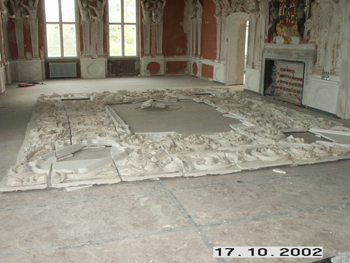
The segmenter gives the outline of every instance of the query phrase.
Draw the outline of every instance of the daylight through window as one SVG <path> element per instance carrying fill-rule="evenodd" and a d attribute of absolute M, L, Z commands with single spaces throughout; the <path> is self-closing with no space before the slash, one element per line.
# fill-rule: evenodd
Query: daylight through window
<path fill-rule="evenodd" d="M 45 0 L 46 26 L 47 47 L 47 51 L 48 57 L 77 57 L 76 32 L 76 22 L 75 5 L 75 1 L 71 0 Z"/>
<path fill-rule="evenodd" d="M 110 56 L 137 56 L 137 21 L 136 0 L 109 0 L 109 52 Z"/>

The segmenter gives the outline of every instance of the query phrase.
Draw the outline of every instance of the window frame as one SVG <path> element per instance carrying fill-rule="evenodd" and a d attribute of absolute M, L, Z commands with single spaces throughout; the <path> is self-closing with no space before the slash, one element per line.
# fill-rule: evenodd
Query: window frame
<path fill-rule="evenodd" d="M 45 1 L 46 0 L 42 1 L 42 15 L 44 23 L 43 24 L 44 33 L 45 37 L 44 41 L 45 45 L 45 58 L 48 60 L 68 60 L 70 61 L 79 59 L 80 49 L 80 37 L 79 39 L 80 32 L 80 28 L 78 23 L 79 17 L 78 15 L 79 9 L 78 5 L 76 0 L 72 0 L 74 1 L 75 11 L 75 22 L 62 22 L 62 5 L 61 0 L 58 0 L 59 6 L 58 5 L 59 17 L 59 22 L 47 22 L 46 19 L 46 8 Z M 60 46 L 61 56 L 50 57 L 48 53 L 47 29 L 47 27 L 48 23 L 49 24 L 58 24 L 60 29 Z M 74 24 L 75 26 L 76 54 L 75 56 L 64 56 L 63 33 L 63 25 L 66 24 L 70 25 Z"/>
<path fill-rule="evenodd" d="M 109 58 L 113 60 L 124 59 L 122 60 L 130 59 L 134 59 L 139 57 L 139 49 L 140 43 L 139 38 L 140 20 L 139 15 L 140 17 L 139 8 L 139 2 L 138 0 L 134 0 L 135 2 L 135 12 L 136 12 L 135 16 L 136 20 L 134 23 L 128 22 L 124 22 L 124 0 L 120 0 L 121 2 L 121 21 L 120 23 L 116 22 L 110 22 L 109 19 L 110 15 L 109 8 L 109 4 L 110 0 L 108 0 L 107 3 L 107 25 L 108 23 L 107 30 L 107 45 L 108 51 L 107 53 Z M 111 55 L 110 48 L 110 25 L 120 25 L 121 27 L 121 45 L 122 55 L 118 56 L 114 55 Z M 135 55 L 125 55 L 125 43 L 124 26 L 126 25 L 134 25 L 135 27 L 136 32 L 135 37 L 136 50 Z"/>

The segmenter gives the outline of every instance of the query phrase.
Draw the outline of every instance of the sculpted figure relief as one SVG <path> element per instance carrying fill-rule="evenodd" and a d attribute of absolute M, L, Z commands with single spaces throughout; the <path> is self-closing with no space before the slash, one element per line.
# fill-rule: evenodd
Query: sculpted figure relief
<path fill-rule="evenodd" d="M 20 5 L 26 10 L 28 14 L 27 17 L 29 21 L 30 25 L 31 33 L 31 37 L 33 56 L 35 57 L 39 57 L 39 45 L 38 26 L 38 16 L 37 18 L 38 6 L 39 0 L 29 0 L 27 5 L 26 5 L 21 2 Z"/>
<path fill-rule="evenodd" d="M 94 6 L 90 4 L 89 7 L 91 9 L 94 11 L 94 15 L 90 10 L 90 16 L 92 20 L 98 22 L 102 22 L 103 24 L 103 19 L 105 4 L 106 4 L 105 0 L 101 1 L 103 2 L 99 1 L 97 3 L 97 7 Z"/>
<path fill-rule="evenodd" d="M 213 0 L 216 6 L 216 10 L 214 16 L 215 16 L 217 20 L 221 20 L 222 8 L 222 4 L 221 6 L 220 0 Z"/>
<path fill-rule="evenodd" d="M 8 20 L 9 17 L 13 18 L 14 17 L 10 15 L 7 7 L 8 0 L 1 0 L 0 3 L 0 11 L 2 14 L 3 21 L 5 25 L 7 24 Z"/>
<path fill-rule="evenodd" d="M 203 8 L 199 0 L 197 1 L 197 5 L 196 16 L 197 20 L 201 21 L 202 20 Z"/>
<path fill-rule="evenodd" d="M 227 0 L 221 0 L 221 16 L 223 21 L 226 20 L 227 17 L 231 11 L 231 6 L 229 1 Z"/>
<path fill-rule="evenodd" d="M 17 44 L 18 57 L 22 59 L 24 58 L 24 44 L 23 27 L 23 23 L 25 19 L 25 14 L 24 9 L 21 5 L 21 2 L 18 0 L 10 0 L 11 8 L 12 8 L 13 14 L 12 18 L 15 25 L 15 29 Z"/>
<path fill-rule="evenodd" d="M 244 10 L 247 10 L 248 1 L 242 0 L 232 0 L 232 12 L 244 12 Z"/>
<path fill-rule="evenodd" d="M 151 22 L 151 12 L 156 8 L 155 3 L 155 1 L 145 0 L 141 0 L 141 4 L 143 17 L 142 22 L 145 24 L 147 24 Z"/>
<path fill-rule="evenodd" d="M 155 22 L 156 26 L 157 49 L 157 55 L 159 56 L 163 56 L 163 50 L 162 52 L 163 42 L 163 25 L 164 9 L 166 5 L 167 1 L 165 0 L 158 0 L 155 5 L 155 7 L 152 11 L 152 20 Z"/>
<path fill-rule="evenodd" d="M 28 19 L 33 21 L 37 21 L 38 20 L 37 15 L 38 6 L 39 0 L 35 0 L 35 3 L 34 0 L 29 0 L 28 5 L 26 5 L 22 3 L 19 4 L 24 7 L 28 13 Z"/>
<path fill-rule="evenodd" d="M 84 23 L 89 22 L 90 18 L 91 11 L 90 10 L 88 6 L 88 4 L 87 0 L 79 0 L 78 3 L 81 16 L 82 23 Z"/>
<path fill-rule="evenodd" d="M 248 9 L 249 13 L 253 12 L 257 10 L 258 10 L 258 4 L 257 0 L 248 0 Z"/>
<path fill-rule="evenodd" d="M 18 22 L 23 22 L 25 18 L 25 15 L 24 10 L 19 0 L 10 0 L 11 7 L 13 11 L 14 15 L 11 17 L 13 18 L 15 23 Z"/>
<path fill-rule="evenodd" d="M 78 3 L 81 16 L 81 22 L 83 29 L 83 36 L 84 56 L 89 56 L 90 54 L 90 22 L 91 10 L 88 6 L 88 1 L 86 0 L 78 0 Z"/>
<path fill-rule="evenodd" d="M 271 4 L 269 14 L 268 34 L 268 42 L 272 42 L 275 36 L 277 31 L 276 29 L 278 21 L 279 15 L 279 11 L 274 2 L 271 2 Z"/>
<path fill-rule="evenodd" d="M 156 7 L 153 9 L 152 14 L 152 20 L 157 24 L 161 24 L 163 23 L 164 9 L 167 2 L 166 0 L 162 1 L 158 1 L 156 4 Z"/>
<path fill-rule="evenodd" d="M 143 25 L 143 30 L 144 46 L 144 50 L 145 56 L 149 56 L 150 54 L 150 36 L 151 24 L 152 20 L 151 15 L 152 11 L 156 8 L 155 1 L 151 0 L 141 0 L 141 4 L 143 17 L 142 19 Z"/>
<path fill-rule="evenodd" d="M 306 20 L 305 24 L 304 35 L 304 39 L 306 40 L 313 41 L 317 41 L 317 40 L 319 36 L 319 29 L 320 15 L 321 9 L 318 3 L 314 2 L 311 5 L 311 14 L 310 18 Z M 308 37 L 308 33 L 310 32 L 310 37 Z"/>
<path fill-rule="evenodd" d="M 254 56 L 255 48 L 255 42 L 257 31 L 257 20 L 259 16 L 259 6 L 257 0 L 249 0 L 248 2 L 249 20 L 249 35 L 248 44 L 247 65 L 251 68 L 255 67 L 254 63 L 254 59 L 255 55 Z"/>
<path fill-rule="evenodd" d="M 191 5 L 191 13 L 190 17 L 192 22 L 191 31 L 192 54 L 194 56 L 200 56 L 201 50 L 201 38 L 202 18 L 203 9 L 199 0 L 192 0 Z M 197 41 L 198 38 L 198 43 Z"/>
<path fill-rule="evenodd" d="M 94 5 L 89 4 L 90 13 L 90 17 L 93 23 L 92 24 L 93 26 L 91 30 L 97 30 L 96 34 L 91 34 L 94 35 L 96 36 L 91 40 L 92 44 L 97 44 L 97 56 L 98 55 L 103 55 L 104 51 L 103 46 L 104 24 L 104 23 L 103 19 L 106 1 L 104 0 L 100 0 L 102 1 L 97 1 L 97 6 L 92 6 Z M 93 57 L 96 56 L 96 54 L 91 54 Z M 91 53 L 95 52 L 93 49 Z"/>

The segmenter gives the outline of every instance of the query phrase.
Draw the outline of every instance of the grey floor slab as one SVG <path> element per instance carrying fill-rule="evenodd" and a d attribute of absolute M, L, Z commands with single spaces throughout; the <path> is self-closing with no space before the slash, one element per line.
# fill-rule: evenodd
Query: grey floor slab
<path fill-rule="evenodd" d="M 181 102 L 161 102 L 169 107 L 166 109 L 140 109 L 142 103 L 138 103 L 123 105 L 111 105 L 112 109 L 128 124 L 130 129 L 135 133 L 146 132 L 170 132 L 174 131 L 181 134 L 198 134 L 218 132 L 229 132 L 231 129 L 229 124 L 240 123 L 240 121 L 235 119 L 225 117 L 213 107 L 203 104 L 199 104 L 191 101 L 187 102 L 179 101 Z"/>
<path fill-rule="evenodd" d="M 255 181 L 247 183 L 228 185 L 222 185 L 205 188 L 174 191 L 174 194 L 191 216 L 197 224 L 213 224 L 229 220 L 260 215 L 296 210 L 304 208 L 315 207 L 346 202 L 348 197 L 348 190 L 342 186 L 350 183 L 350 178 L 348 172 L 343 172 L 336 175 L 331 174 L 317 175 L 313 175 L 302 177 L 286 178 L 283 182 L 271 180 L 259 182 Z"/>
<path fill-rule="evenodd" d="M 0 179 L 1 179 L 6 176 L 5 175 L 8 170 L 11 166 L 15 165 L 16 161 L 16 158 L 14 157 L 11 158 L 0 158 Z"/>
<path fill-rule="evenodd" d="M 301 177 L 309 175 L 316 172 L 307 165 L 300 166 L 283 166 L 278 168 L 286 172 L 286 174 L 281 174 L 273 172 L 273 168 L 267 168 L 256 171 L 243 171 L 239 173 L 230 174 L 224 175 L 219 175 L 207 176 L 195 178 L 187 178 L 184 180 L 181 178 L 168 180 L 168 179 L 162 181 L 168 188 L 173 189 L 177 189 L 200 188 L 204 186 L 210 185 L 223 184 L 231 184 L 248 182 L 253 181 L 266 181 L 275 179 L 277 180 L 286 178 L 291 177 Z M 350 161 L 341 161 L 333 164 L 325 163 L 314 165 L 315 168 L 317 168 L 317 174 L 330 173 L 336 173 L 339 171 L 347 171 L 350 165 Z"/>
<path fill-rule="evenodd" d="M 281 247 L 288 246 L 322 246 L 324 250 L 323 254 L 324 258 L 335 256 L 338 252 L 349 251 L 350 235 L 350 228 L 344 226 L 350 226 L 350 206 L 344 206 L 331 209 L 320 210 L 307 213 L 302 212 L 297 214 L 254 220 L 249 220 L 241 222 L 236 222 L 213 227 L 204 228 L 203 231 L 208 237 L 211 242 L 216 246 L 277 246 Z M 231 259 L 226 262 L 243 263 L 267 262 L 296 263 L 309 263 L 317 260 L 317 258 L 311 259 L 273 259 Z"/>
<path fill-rule="evenodd" d="M 16 158 L 19 150 L 23 142 L 22 140 L 12 140 L 10 141 L 0 141 L 0 158 Z"/>
<path fill-rule="evenodd" d="M 125 183 L 121 184 L 113 185 L 96 186 L 84 189 L 69 192 L 64 189 L 58 190 L 54 189 L 41 191 L 39 195 L 37 191 L 5 193 L 1 195 L 0 210 L 12 210 L 25 209 L 33 207 L 42 207 L 51 206 L 57 204 L 72 204 L 76 203 L 81 204 L 99 200 L 112 200 L 120 197 L 145 196 L 149 194 L 154 194 L 163 192 L 162 188 L 156 181 L 146 181 L 142 182 Z"/>
<path fill-rule="evenodd" d="M 73 244 L 89 242 L 92 240 L 103 240 L 113 238 L 124 238 L 130 236 L 140 235 L 168 229 L 174 229 L 187 227 L 188 225 L 186 220 L 171 201 L 165 194 L 158 194 L 143 196 L 124 197 L 110 200 L 101 200 L 93 202 L 75 204 L 33 208 L 0 212 L 1 231 L 0 244 L 0 253 L 5 251 L 34 249 L 37 248 L 55 246 L 66 244 Z"/>
<path fill-rule="evenodd" d="M 202 242 L 199 236 L 194 231 L 179 231 L 181 232 L 170 233 L 163 232 L 153 235 L 142 237 L 129 238 L 122 240 L 110 240 L 111 242 L 106 241 L 106 243 L 84 246 L 77 248 L 74 247 L 63 250 L 44 251 L 11 255 L 0 258 L 9 263 L 20 262 L 26 263 L 33 262 L 58 263 L 75 262 L 73 263 L 106 262 L 121 262 L 125 263 L 146 262 L 168 263 L 177 262 L 204 262 L 208 263 L 217 261 L 212 258 L 211 252 Z"/>
<path fill-rule="evenodd" d="M 11 106 L 13 107 L 0 108 L 0 113 L 1 117 L 0 122 L 3 125 L 0 125 L 0 140 L 3 141 L 24 140 L 25 130 L 30 119 L 32 107 L 24 107 L 20 106 L 16 107 Z"/>

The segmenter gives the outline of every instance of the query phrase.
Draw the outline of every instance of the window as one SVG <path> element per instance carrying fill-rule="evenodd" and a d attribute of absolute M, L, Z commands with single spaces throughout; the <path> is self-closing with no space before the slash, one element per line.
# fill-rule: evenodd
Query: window
<path fill-rule="evenodd" d="M 109 55 L 112 56 L 122 57 L 129 56 L 137 56 L 137 17 L 136 0 L 109 0 Z"/>
<path fill-rule="evenodd" d="M 48 57 L 77 57 L 76 31 L 76 25 L 75 0 L 45 0 L 46 25 L 47 45 L 47 53 Z"/>

